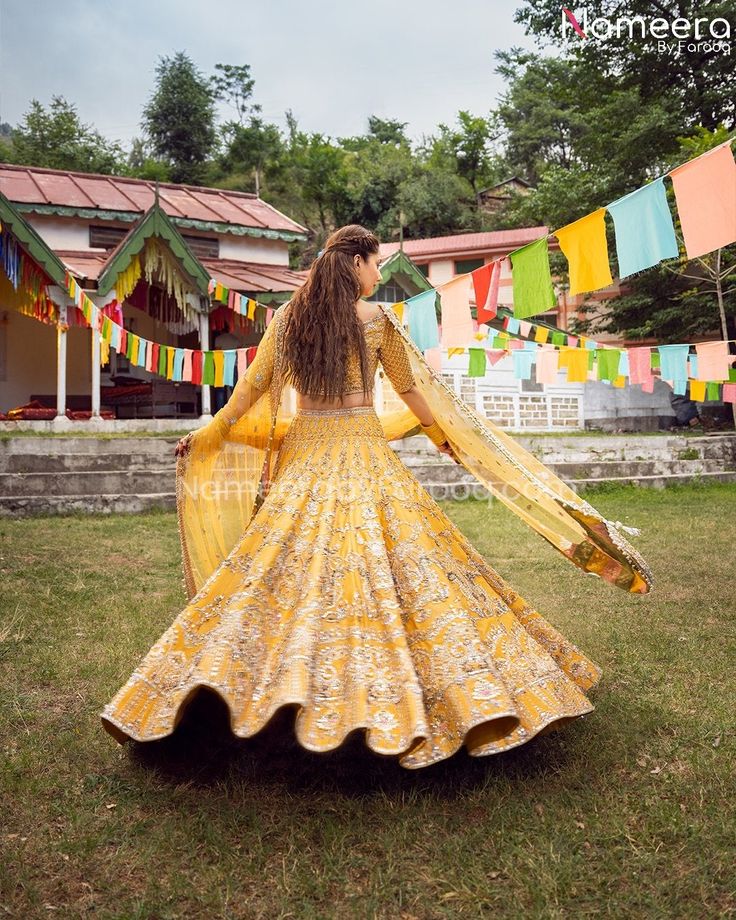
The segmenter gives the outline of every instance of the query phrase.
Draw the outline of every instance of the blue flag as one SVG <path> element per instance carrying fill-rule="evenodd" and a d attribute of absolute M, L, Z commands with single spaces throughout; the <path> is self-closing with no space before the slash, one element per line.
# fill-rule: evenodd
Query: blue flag
<path fill-rule="evenodd" d="M 623 278 L 650 267 L 667 258 L 678 257 L 678 248 L 672 219 L 662 177 L 606 206 L 613 219 L 619 270 L 619 277 Z"/>

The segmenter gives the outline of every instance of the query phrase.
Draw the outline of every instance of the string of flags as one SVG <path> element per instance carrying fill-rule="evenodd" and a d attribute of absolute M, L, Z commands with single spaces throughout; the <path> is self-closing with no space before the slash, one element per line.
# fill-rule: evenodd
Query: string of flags
<path fill-rule="evenodd" d="M 436 293 L 441 297 L 443 347 L 463 347 L 473 334 L 469 299 L 472 286 L 479 324 L 497 316 L 500 276 L 508 268 L 512 277 L 514 319 L 519 321 L 556 307 L 557 300 L 551 278 L 547 241 L 555 235 L 569 264 L 570 295 L 596 291 L 613 284 L 605 227 L 606 211 L 613 218 L 619 278 L 625 278 L 679 254 L 672 215 L 667 201 L 664 178 L 671 177 L 687 256 L 690 260 L 736 242 L 736 167 L 729 139 L 624 197 L 471 272 L 457 276 L 434 289 L 423 292 L 405 302 L 411 305 L 409 325 L 417 342 L 427 342 L 426 348 L 435 346 L 431 312 L 425 306 L 434 306 Z"/>
<path fill-rule="evenodd" d="M 232 385 L 252 361 L 257 350 L 257 346 L 234 349 L 200 350 L 158 344 L 134 334 L 95 304 L 78 284 L 68 271 L 65 278 L 69 295 L 79 309 L 90 327 L 100 332 L 101 339 L 120 354 L 126 355 L 132 365 L 142 367 L 149 371 L 172 381 L 185 381 L 200 385 L 210 385 L 217 386 Z M 256 302 L 250 298 L 241 298 L 241 302 L 247 300 L 246 314 L 253 318 Z M 266 326 L 270 323 L 274 312 L 274 308 L 264 307 Z M 213 291 L 217 289 L 219 283 L 212 281 Z"/>
<path fill-rule="evenodd" d="M 469 376 L 485 376 L 487 358 L 493 364 L 511 354 L 515 378 L 530 379 L 534 364 L 537 383 L 555 383 L 561 370 L 569 383 L 600 379 L 620 388 L 628 381 L 652 393 L 656 368 L 677 393 L 685 393 L 689 384 L 692 399 L 720 399 L 736 403 L 736 355 L 730 354 L 728 341 L 711 342 L 688 344 L 618 348 L 607 347 L 586 336 L 576 336 L 526 320 L 557 305 L 549 266 L 548 239 L 555 235 L 569 264 L 570 294 L 594 291 L 613 284 L 604 223 L 607 211 L 613 220 L 620 278 L 627 277 L 679 253 L 664 183 L 666 175 L 671 178 L 687 256 L 693 259 L 736 241 L 736 166 L 731 150 L 732 138 L 624 197 L 471 272 L 466 273 L 392 306 L 407 323 L 410 336 L 439 370 L 441 344 L 450 355 L 469 350 Z M 199 350 L 156 344 L 123 328 L 121 311 L 97 307 L 67 271 L 67 291 L 87 324 L 100 332 L 104 350 L 111 346 L 136 365 L 171 380 L 218 386 L 233 385 L 254 358 L 257 348 Z M 46 322 L 52 321 L 52 302 L 14 240 L 4 229 L 0 246 L 0 263 L 16 291 L 22 281 L 31 293 L 12 304 Z M 214 301 L 265 329 L 276 311 L 211 279 L 208 292 Z M 497 317 L 501 274 L 509 268 L 513 287 L 513 316 L 504 317 L 504 331 L 495 331 L 484 324 Z M 440 295 L 441 323 L 437 324 L 435 304 Z M 476 308 L 476 320 L 470 315 L 471 288 Z"/>
<path fill-rule="evenodd" d="M 613 285 L 605 223 L 606 211 L 612 217 L 619 279 L 629 277 L 679 254 L 674 223 L 664 183 L 667 176 L 671 181 L 687 259 L 694 259 L 736 242 L 736 168 L 730 139 L 673 169 L 644 186 L 597 210 L 510 253 L 513 280 L 514 316 L 520 319 L 543 312 L 556 304 L 548 261 L 548 240 L 554 235 L 569 265 L 569 295 L 593 292 Z"/>
<path fill-rule="evenodd" d="M 487 356 L 493 364 L 511 353 L 514 375 L 517 379 L 530 379 L 534 363 L 537 383 L 556 383 L 560 371 L 565 370 L 568 383 L 599 379 L 620 387 L 628 382 L 641 385 L 644 391 L 652 392 L 654 384 L 653 370 L 659 368 L 662 379 L 671 381 L 675 392 L 685 394 L 689 381 L 692 399 L 720 399 L 736 403 L 736 369 L 730 366 L 736 359 L 728 350 L 729 342 L 696 343 L 694 355 L 690 355 L 691 344 L 681 344 L 621 349 L 602 346 L 593 339 L 575 336 L 507 316 L 504 320 L 504 330 L 497 331 L 470 319 L 471 338 L 479 345 L 469 346 L 469 376 L 485 376 Z M 68 293 L 90 327 L 99 330 L 102 341 L 128 357 L 131 363 L 171 380 L 218 386 L 233 385 L 254 358 L 257 348 L 201 350 L 161 345 L 136 335 L 123 327 L 120 310 L 112 314 L 94 304 L 68 272 L 66 278 Z M 424 338 L 421 344 L 429 359 L 433 350 L 438 351 L 440 327 L 436 324 L 435 299 L 439 288 L 427 291 L 392 306 L 399 316 L 408 305 L 409 332 L 415 340 Z M 227 287 L 213 281 L 213 291 L 222 302 L 231 301 Z M 465 347 L 449 346 L 448 355 L 465 351 Z M 266 306 L 266 326 L 276 311 Z M 532 342 L 511 336 L 530 336 L 533 329 L 535 338 Z M 246 311 L 253 311 L 252 298 L 241 298 L 241 302 L 249 301 Z M 453 296 L 459 301 L 460 285 L 454 284 Z"/>

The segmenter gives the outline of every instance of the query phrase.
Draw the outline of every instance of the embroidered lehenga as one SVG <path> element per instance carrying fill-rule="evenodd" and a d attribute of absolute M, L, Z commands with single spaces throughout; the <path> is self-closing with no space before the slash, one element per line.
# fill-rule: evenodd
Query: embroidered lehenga
<path fill-rule="evenodd" d="M 283 705 L 296 705 L 295 733 L 300 745 L 315 752 L 335 749 L 355 729 L 365 729 L 365 743 L 376 752 L 396 756 L 401 767 L 420 768 L 451 756 L 463 746 L 476 757 L 509 749 L 595 709 L 586 693 L 600 681 L 601 668 L 555 629 L 491 567 L 398 458 L 388 441 L 421 431 L 410 409 L 379 416 L 373 407 L 287 411 L 281 341 L 288 304 L 274 315 L 251 366 L 238 382 L 231 400 L 245 408 L 232 428 L 219 417 L 195 434 L 190 452 L 177 463 L 177 509 L 188 603 L 100 715 L 105 727 L 118 741 L 157 739 L 173 733 L 189 700 L 202 686 L 215 690 L 227 704 L 232 732 L 243 739 L 256 734 Z M 653 587 L 649 567 L 619 531 L 638 532 L 606 520 L 510 437 L 461 401 L 426 361 L 391 308 L 382 307 L 377 317 L 363 325 L 369 361 L 380 363 L 398 394 L 416 384 L 464 468 L 576 565 L 629 592 L 646 593 Z"/>

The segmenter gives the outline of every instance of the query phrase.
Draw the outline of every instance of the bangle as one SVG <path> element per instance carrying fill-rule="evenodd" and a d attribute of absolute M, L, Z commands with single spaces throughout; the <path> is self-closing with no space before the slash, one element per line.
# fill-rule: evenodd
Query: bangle
<path fill-rule="evenodd" d="M 426 426 L 420 423 L 423 432 L 436 446 L 440 446 L 446 442 L 447 440 L 446 436 L 436 421 L 433 421 L 431 425 Z"/>

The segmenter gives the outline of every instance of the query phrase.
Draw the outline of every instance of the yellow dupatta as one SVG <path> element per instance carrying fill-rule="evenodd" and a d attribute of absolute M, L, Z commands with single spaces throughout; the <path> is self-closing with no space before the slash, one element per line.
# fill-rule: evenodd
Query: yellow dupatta
<path fill-rule="evenodd" d="M 462 465 L 495 496 L 579 568 L 629 592 L 645 594 L 653 587 L 653 576 L 647 564 L 621 533 L 638 534 L 636 529 L 608 520 L 502 429 L 467 405 L 428 363 L 391 308 L 379 305 L 404 341 L 417 388 L 424 397 Z M 270 479 L 278 459 L 279 446 L 293 416 L 286 411 L 287 393 L 283 363 L 283 321 L 289 307 L 288 303 L 276 312 L 259 348 L 274 348 L 272 376 L 267 391 L 256 390 L 247 371 L 237 382 L 230 401 L 247 407 L 232 428 L 216 415 L 209 424 L 195 433 L 190 452 L 178 459 L 176 471 L 177 512 L 186 593 L 191 600 L 236 546 L 267 494 Z M 418 418 L 407 408 L 378 415 L 388 441 L 422 433 Z"/>

